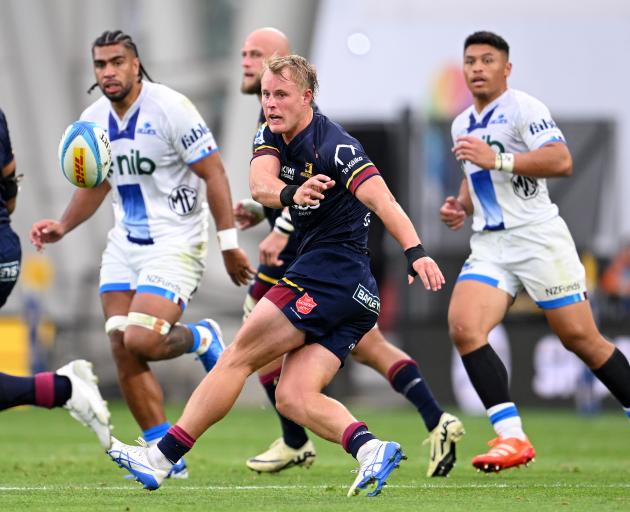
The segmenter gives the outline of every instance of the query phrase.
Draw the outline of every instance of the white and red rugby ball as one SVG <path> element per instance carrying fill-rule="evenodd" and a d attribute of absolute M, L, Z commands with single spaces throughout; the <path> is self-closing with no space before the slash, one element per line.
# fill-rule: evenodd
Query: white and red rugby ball
<path fill-rule="evenodd" d="M 96 123 L 85 121 L 75 121 L 65 131 L 60 142 L 58 152 L 59 165 L 63 174 L 70 183 L 80 188 L 94 188 L 103 182 L 107 176 L 112 162 L 111 145 L 108 137 L 104 130 Z"/>

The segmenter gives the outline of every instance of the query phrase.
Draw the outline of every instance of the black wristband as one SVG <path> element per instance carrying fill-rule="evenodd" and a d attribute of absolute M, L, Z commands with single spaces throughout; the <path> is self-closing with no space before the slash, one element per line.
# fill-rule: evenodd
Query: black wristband
<path fill-rule="evenodd" d="M 280 191 L 280 201 L 283 207 L 288 207 L 292 206 L 296 204 L 293 198 L 295 193 L 299 187 L 296 185 L 287 185 Z"/>
<path fill-rule="evenodd" d="M 415 277 L 417 274 L 413 267 L 413 263 L 418 259 L 428 256 L 421 243 L 404 251 L 404 253 L 407 259 L 408 267 L 407 271 L 410 276 Z"/>

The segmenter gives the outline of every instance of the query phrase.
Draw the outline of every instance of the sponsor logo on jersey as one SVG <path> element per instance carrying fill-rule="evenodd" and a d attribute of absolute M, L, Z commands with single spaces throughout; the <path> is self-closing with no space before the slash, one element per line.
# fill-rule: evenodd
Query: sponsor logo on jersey
<path fill-rule="evenodd" d="M 313 298 L 311 297 L 305 292 L 301 297 L 297 299 L 296 304 L 296 308 L 298 312 L 305 315 L 310 313 L 317 305 Z"/>
<path fill-rule="evenodd" d="M 295 176 L 295 169 L 286 165 L 283 165 L 280 172 L 280 176 L 281 178 L 285 178 L 291 180 L 293 180 Z"/>
<path fill-rule="evenodd" d="M 345 159 L 346 161 L 348 156 L 355 156 L 357 149 L 355 146 L 346 144 L 340 144 L 336 146 L 335 152 L 335 156 L 334 161 L 337 166 L 346 166 Z M 350 155 L 347 155 L 349 151 Z"/>
<path fill-rule="evenodd" d="M 197 202 L 197 190 L 185 185 L 181 185 L 172 190 L 168 198 L 169 208 L 175 213 L 181 216 L 186 216 L 195 210 Z"/>
<path fill-rule="evenodd" d="M 77 184 L 85 185 L 85 149 L 81 147 L 76 147 L 73 149 L 74 163 L 74 173 Z"/>
<path fill-rule="evenodd" d="M 486 134 L 481 136 L 481 139 L 485 141 L 490 147 L 494 147 L 497 148 L 498 152 L 505 152 L 505 148 L 504 146 L 500 141 L 491 139 L 491 135 L 490 134 Z"/>
<path fill-rule="evenodd" d="M 380 311 L 380 298 L 376 295 L 373 294 L 362 285 L 360 283 L 353 294 L 353 299 L 370 311 L 378 315 Z"/>
<path fill-rule="evenodd" d="M 504 113 L 500 113 L 497 117 L 496 119 L 492 119 L 488 124 L 507 124 L 508 122 L 508 120 Z"/>
<path fill-rule="evenodd" d="M 143 126 L 137 129 L 136 133 L 147 135 L 155 135 L 157 134 L 156 130 L 152 127 L 150 122 L 145 122 Z"/>
<path fill-rule="evenodd" d="M 139 150 L 131 149 L 130 155 L 116 155 L 116 165 L 119 175 L 129 174 L 130 175 L 150 175 L 156 170 L 156 165 L 154 161 L 149 158 L 141 156 Z"/>
<path fill-rule="evenodd" d="M 200 122 L 195 126 L 187 133 L 181 138 L 181 142 L 184 149 L 187 149 L 204 136 L 210 132 L 209 128 L 203 123 Z"/>
<path fill-rule="evenodd" d="M 552 286 L 548 288 L 545 288 L 545 292 L 547 296 L 555 296 L 572 292 L 578 292 L 582 291 L 580 283 L 576 281 L 567 285 L 560 285 Z"/>
<path fill-rule="evenodd" d="M 530 123 L 529 128 L 530 134 L 534 135 L 541 132 L 552 129 L 557 127 L 556 123 L 551 119 L 541 119 L 541 120 Z"/>
<path fill-rule="evenodd" d="M 371 221 L 371 212 L 368 212 L 365 216 L 363 222 L 363 226 L 367 227 L 370 225 Z"/>
<path fill-rule="evenodd" d="M 540 190 L 539 184 L 537 179 L 530 177 L 523 176 L 519 175 L 513 175 L 511 181 L 514 192 L 517 196 L 524 200 L 528 200 L 533 198 L 537 196 Z"/>
<path fill-rule="evenodd" d="M 308 161 L 305 165 L 305 169 L 299 175 L 308 179 L 312 177 L 313 175 L 313 164 L 309 162 Z"/>
<path fill-rule="evenodd" d="M 20 260 L 15 260 L 17 261 L 8 262 L 0 264 L 0 282 L 15 282 L 18 278 L 20 267 Z"/>

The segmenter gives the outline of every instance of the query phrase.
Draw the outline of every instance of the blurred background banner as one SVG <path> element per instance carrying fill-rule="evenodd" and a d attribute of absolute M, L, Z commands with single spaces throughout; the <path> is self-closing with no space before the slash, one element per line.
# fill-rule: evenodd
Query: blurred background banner
<path fill-rule="evenodd" d="M 630 332 L 628 316 L 630 289 L 611 285 L 603 292 L 597 285 L 608 264 L 630 239 L 630 175 L 624 151 L 630 140 L 629 66 L 625 65 L 630 44 L 630 3 L 620 0 L 555 1 L 532 0 L 524 4 L 507 4 L 501 0 L 480 0 L 471 5 L 457 1 L 377 0 L 275 0 L 265 3 L 241 0 L 3 0 L 0 5 L 0 105 L 8 119 L 18 167 L 25 175 L 12 224 L 24 243 L 25 261 L 35 255 L 28 243 L 28 229 L 37 218 L 59 218 L 73 191 L 57 167 L 56 154 L 60 134 L 100 93 L 86 94 L 93 81 L 90 44 L 103 30 L 120 28 L 133 36 L 146 69 L 153 78 L 186 94 L 196 104 L 216 137 L 226 164 L 234 200 L 249 196 L 247 180 L 252 139 L 260 106 L 255 97 L 240 94 L 240 48 L 245 35 L 257 27 L 274 26 L 287 33 L 295 52 L 305 55 L 318 67 L 321 91 L 317 101 L 323 112 L 342 124 L 360 140 L 416 224 L 427 247 L 446 273 L 448 288 L 431 297 L 418 286 L 406 287 L 404 257 L 379 223 L 374 221 L 371 247 L 384 305 L 380 324 L 390 338 L 417 359 L 440 401 L 467 400 L 453 358 L 445 320 L 450 290 L 468 251 L 469 227 L 453 234 L 439 222 L 437 211 L 445 196 L 456 193 L 462 174 L 451 154 L 450 121 L 471 102 L 460 71 L 464 37 L 477 30 L 494 30 L 509 41 L 514 68 L 509 84 L 544 101 L 563 131 L 574 158 L 574 175 L 569 179 L 548 180 L 550 192 L 572 232 L 587 269 L 592 297 L 603 332 L 625 348 Z M 0 325 L 1 354 L 14 353 L 24 373 L 46 363 L 51 369 L 76 356 L 95 360 L 105 396 L 118 393 L 98 295 L 99 259 L 113 218 L 109 206 L 104 205 L 89 223 L 46 251 L 46 263 L 36 260 L 33 272 L 44 272 L 46 285 L 32 287 L 25 274 L 1 314 Z M 582 365 L 559 353 L 542 316 L 527 298 L 520 296 L 496 338 L 511 359 L 514 396 L 521 404 L 579 403 L 582 411 L 596 410 L 603 393 L 592 385 Z M 229 341 L 240 324 L 244 290 L 235 288 L 226 277 L 218 248 L 211 235 L 208 270 L 183 320 L 211 316 L 220 320 Z M 334 392 L 377 401 L 381 392 L 391 400 L 389 385 L 373 372 L 350 363 L 333 384 Z M 155 365 L 169 399 L 186 398 L 204 373 L 186 358 Z M 253 261 L 266 228 L 260 226 L 239 236 Z M 256 383 L 244 393 L 244 401 L 265 401 Z M 0 370 L 15 370 L 3 354 Z M 566 375 L 559 384 L 551 376 Z"/>

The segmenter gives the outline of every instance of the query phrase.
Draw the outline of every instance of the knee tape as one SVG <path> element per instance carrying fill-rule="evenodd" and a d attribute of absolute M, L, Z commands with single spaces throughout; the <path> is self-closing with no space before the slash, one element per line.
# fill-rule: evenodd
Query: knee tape
<path fill-rule="evenodd" d="M 258 301 L 256 300 L 248 293 L 243 304 L 243 321 L 245 321 L 251 313 Z"/>
<path fill-rule="evenodd" d="M 130 312 L 128 315 L 128 321 L 127 325 L 132 325 L 145 328 L 152 331 L 157 332 L 161 335 L 165 335 L 171 330 L 171 324 L 165 320 L 147 314 L 136 312 Z"/>
<path fill-rule="evenodd" d="M 105 332 L 109 335 L 118 330 L 119 331 L 124 332 L 126 328 L 128 320 L 127 316 L 121 315 L 114 315 L 107 319 L 105 323 Z"/>

